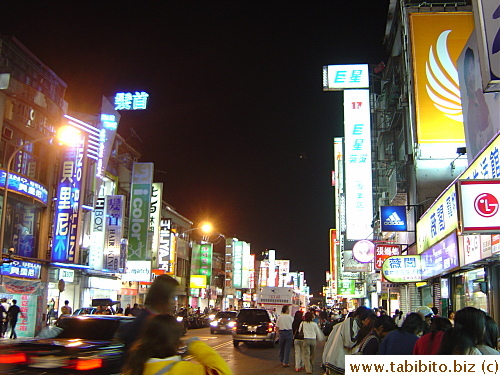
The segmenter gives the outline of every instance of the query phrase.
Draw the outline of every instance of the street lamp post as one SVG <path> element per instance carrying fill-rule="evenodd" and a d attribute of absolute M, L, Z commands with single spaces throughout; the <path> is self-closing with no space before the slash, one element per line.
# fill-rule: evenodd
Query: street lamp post
<path fill-rule="evenodd" d="M 74 141 L 76 134 L 80 134 L 79 130 L 71 126 L 62 126 L 59 130 L 57 135 L 53 135 L 41 137 L 31 141 L 26 142 L 16 148 L 9 158 L 6 167 L 6 173 L 2 207 L 0 225 L 0 243 L 1 253 L 3 254 L 4 243 L 5 235 L 5 226 L 7 206 L 9 191 L 9 185 L 11 165 L 13 160 L 17 153 L 23 150 L 27 146 L 36 143 L 52 139 L 58 137 L 61 143 L 68 144 Z"/>

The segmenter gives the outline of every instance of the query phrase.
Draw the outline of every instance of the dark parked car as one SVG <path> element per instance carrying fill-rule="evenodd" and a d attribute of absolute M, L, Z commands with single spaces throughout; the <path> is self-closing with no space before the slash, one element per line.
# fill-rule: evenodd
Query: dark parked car
<path fill-rule="evenodd" d="M 213 319 L 210 323 L 210 328 L 211 334 L 218 332 L 231 332 L 231 330 L 236 324 L 236 319 L 237 313 L 234 311 L 222 311 L 216 313 Z"/>
<path fill-rule="evenodd" d="M 94 314 L 113 315 L 116 313 L 113 307 L 117 302 L 107 298 L 102 299 L 92 299 L 92 307 L 83 307 L 75 310 L 73 315 L 92 315 Z"/>
<path fill-rule="evenodd" d="M 273 347 L 274 347 L 278 338 L 278 333 L 276 325 L 276 318 L 274 314 L 267 310 L 254 308 L 255 309 L 241 309 L 236 318 L 236 325 L 232 329 L 233 344 L 236 348 L 239 344 L 239 342 L 267 342 Z"/>
<path fill-rule="evenodd" d="M 0 344 L 0 374 L 9 374 L 119 374 L 124 358 L 124 346 L 116 337 L 116 333 L 123 325 L 133 321 L 134 317 L 97 315 L 88 315 L 86 316 L 63 316 L 58 319 L 55 326 L 42 333 L 42 337 L 54 336 L 51 338 L 38 338 L 15 342 L 9 341 Z"/>

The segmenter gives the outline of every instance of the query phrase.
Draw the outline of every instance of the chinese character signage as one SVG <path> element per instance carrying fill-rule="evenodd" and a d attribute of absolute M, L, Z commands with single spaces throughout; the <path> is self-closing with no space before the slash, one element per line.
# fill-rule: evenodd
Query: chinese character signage
<path fill-rule="evenodd" d="M 393 256 L 389 258 L 383 263 L 382 272 L 384 278 L 391 282 L 417 282 L 422 280 L 421 269 L 421 255 L 402 255 L 400 256 Z"/>
<path fill-rule="evenodd" d="M 385 260 L 392 256 L 396 256 L 401 255 L 401 250 L 400 245 L 384 244 L 377 244 L 375 251 L 375 260 L 374 265 L 376 270 L 382 269 L 383 264 Z"/>
<path fill-rule="evenodd" d="M 486 233 L 491 232 L 496 233 L 500 233 L 500 180 L 497 179 L 493 180 L 459 180 L 460 190 L 460 200 L 462 232 Z"/>
<path fill-rule="evenodd" d="M 242 282 L 243 252 L 243 241 L 234 241 L 233 244 L 233 288 L 241 288 Z"/>
<path fill-rule="evenodd" d="M 452 270 L 459 266 L 458 245 L 457 235 L 454 231 L 453 233 L 421 254 L 422 281 L 423 280 L 443 274 Z"/>
<path fill-rule="evenodd" d="M 102 178 L 106 170 L 110 155 L 113 148 L 112 146 L 115 138 L 116 133 L 121 116 L 114 108 L 107 98 L 103 97 L 102 102 L 99 126 L 99 155 L 96 168 L 96 176 Z"/>
<path fill-rule="evenodd" d="M 460 177 L 460 179 L 491 179 L 500 178 L 500 132 L 488 145 L 475 161 L 473 161 Z"/>
<path fill-rule="evenodd" d="M 474 22 L 472 12 L 455 12 L 437 13 L 423 12 L 419 13 L 410 13 L 410 32 L 412 47 L 415 90 L 417 126 L 417 143 L 450 143 L 460 145 L 464 144 L 464 131 L 462 111 L 456 62 L 466 43 L 474 27 Z"/>
<path fill-rule="evenodd" d="M 338 295 L 345 296 L 351 296 L 355 294 L 355 280 L 340 280 L 338 284 L 337 291 L 338 289 Z"/>
<path fill-rule="evenodd" d="M 367 64 L 354 64 L 352 65 L 331 65 L 323 67 L 323 90 L 325 91 L 349 89 L 369 88 L 369 72 Z"/>
<path fill-rule="evenodd" d="M 372 188 L 371 138 L 370 123 L 370 111 L 369 90 L 344 90 L 344 118 L 345 150 L 346 208 L 347 239 L 355 240 L 360 239 L 371 239 L 373 231 L 371 226 L 373 217 Z"/>
<path fill-rule="evenodd" d="M 153 163 L 134 163 L 133 167 L 130 204 L 129 227 L 128 260 L 145 260 L 149 257 L 147 245 L 150 217 L 150 202 L 152 185 L 153 171 Z"/>
<path fill-rule="evenodd" d="M 385 232 L 407 231 L 407 227 L 406 206 L 380 206 L 381 230 Z"/>
<path fill-rule="evenodd" d="M 162 205 L 163 183 L 153 183 L 152 186 L 151 198 L 150 217 L 150 230 L 152 233 L 152 246 L 153 256 L 158 259 L 159 244 L 160 228 L 160 224 Z"/>
<path fill-rule="evenodd" d="M 61 159 L 61 167 L 56 194 L 55 215 L 54 230 L 52 248 L 52 262 L 65 262 L 74 263 L 78 261 L 78 231 L 79 223 L 83 221 L 80 217 L 81 205 L 81 192 L 84 173 L 84 158 L 85 149 L 84 140 L 82 137 L 75 145 L 65 147 Z"/>
<path fill-rule="evenodd" d="M 172 252 L 172 240 L 173 236 L 171 236 L 171 219 L 161 219 L 160 224 L 159 242 L 158 255 L 158 268 L 164 270 L 168 274 L 174 274 L 174 258 Z M 193 256 L 194 254 L 194 247 L 193 249 Z"/>
<path fill-rule="evenodd" d="M 457 229 L 458 225 L 458 220 L 457 197 L 455 183 L 442 193 L 442 194 L 422 216 L 417 223 L 417 253 L 421 253 L 433 245 L 441 240 L 453 231 Z"/>
<path fill-rule="evenodd" d="M 147 109 L 147 103 L 149 96 L 149 94 L 145 92 L 136 92 L 131 94 L 130 92 L 126 93 L 124 92 L 116 94 L 114 100 L 115 106 L 114 110 L 143 110 Z"/>
<path fill-rule="evenodd" d="M 41 264 L 37 263 L 19 260 L 15 259 L 10 263 L 4 263 L 0 268 L 3 276 L 7 276 L 24 278 L 35 279 L 39 279 L 41 270 Z"/>
<path fill-rule="evenodd" d="M 202 244 L 200 247 L 200 266 L 198 274 L 207 276 L 207 281 L 210 281 L 210 278 L 212 270 L 212 258 L 213 244 L 209 243 L 207 244 Z"/>
<path fill-rule="evenodd" d="M 28 178 L 17 174 L 11 171 L 9 174 L 9 190 L 21 194 L 28 196 L 46 205 L 48 201 L 48 193 L 47 188 L 39 183 Z M 5 188 L 6 171 L 0 168 L 0 186 Z"/>
<path fill-rule="evenodd" d="M 104 246 L 104 268 L 110 271 L 119 272 L 123 267 L 120 265 L 124 262 L 121 258 L 121 241 L 124 234 L 125 199 L 125 196 L 121 195 L 112 195 L 107 196 L 106 205 L 105 235 Z"/>
<path fill-rule="evenodd" d="M 246 242 L 243 242 L 242 266 L 242 288 L 249 288 L 250 272 L 250 270 L 254 268 L 253 267 L 252 259 L 250 255 L 250 244 Z M 276 262 L 276 266 L 278 266 Z M 279 273 L 277 276 L 279 277 Z"/>
<path fill-rule="evenodd" d="M 97 197 L 95 202 L 94 209 L 92 213 L 92 218 L 91 229 L 92 233 L 90 246 L 89 251 L 89 266 L 96 270 L 103 270 L 104 239 L 105 217 L 106 197 Z"/>

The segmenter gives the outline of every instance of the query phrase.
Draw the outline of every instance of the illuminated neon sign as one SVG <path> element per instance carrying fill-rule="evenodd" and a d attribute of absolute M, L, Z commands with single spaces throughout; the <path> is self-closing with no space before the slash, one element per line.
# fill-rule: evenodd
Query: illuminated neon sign
<path fill-rule="evenodd" d="M 28 178 L 17 174 L 11 171 L 9 174 L 9 184 L 8 189 L 17 193 L 23 194 L 35 199 L 45 204 L 49 203 L 48 202 L 48 192 L 47 188 L 39 183 Z M 0 172 L 0 187 L 5 187 L 6 171 L 2 169 Z"/>
<path fill-rule="evenodd" d="M 137 90 L 134 94 L 130 93 L 117 93 L 114 98 L 115 110 L 143 110 L 147 109 L 147 102 L 149 94 L 145 92 L 137 92 Z"/>
<path fill-rule="evenodd" d="M 68 147 L 64 151 L 62 157 L 62 164 L 58 186 L 56 194 L 57 200 L 54 228 L 54 234 L 52 248 L 52 261 L 73 263 L 77 261 L 77 234 L 80 221 L 79 217 L 81 206 L 81 201 L 80 196 L 82 185 L 85 141 L 82 137 L 77 145 Z"/>

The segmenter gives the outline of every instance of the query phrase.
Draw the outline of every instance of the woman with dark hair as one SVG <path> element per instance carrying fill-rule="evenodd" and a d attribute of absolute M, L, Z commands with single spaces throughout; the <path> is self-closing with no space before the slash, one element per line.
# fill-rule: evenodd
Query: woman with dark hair
<path fill-rule="evenodd" d="M 397 329 L 397 325 L 392 318 L 386 315 L 380 315 L 374 322 L 372 331 L 364 338 L 359 347 L 358 354 L 367 355 L 374 355 L 378 354 L 381 340 L 390 332 Z"/>
<path fill-rule="evenodd" d="M 298 372 L 304 370 L 303 355 L 303 341 L 305 340 L 299 339 L 294 339 L 295 361 L 295 370 Z M 300 325 L 303 320 L 303 312 L 299 310 L 295 313 L 292 325 L 293 338 L 295 338 Z"/>
<path fill-rule="evenodd" d="M 445 330 L 452 328 L 451 322 L 447 318 L 439 317 L 434 317 L 431 322 L 430 332 L 424 335 L 416 341 L 413 351 L 413 354 L 420 355 L 434 355 L 438 353 L 443 335 Z"/>
<path fill-rule="evenodd" d="M 481 355 L 481 353 L 475 346 L 473 341 L 470 336 L 463 328 L 454 327 L 444 332 L 441 342 L 440 348 L 437 354 L 442 355 Z"/>
<path fill-rule="evenodd" d="M 486 324 L 485 318 L 486 314 L 482 310 L 472 307 L 466 307 L 456 312 L 455 317 L 455 326 L 463 329 L 466 334 L 468 334 L 475 346 L 482 344 L 484 339 L 484 335 Z"/>
<path fill-rule="evenodd" d="M 379 353 L 386 355 L 411 355 L 416 342 L 424 330 L 425 324 L 423 317 L 418 313 L 409 313 L 407 316 L 401 328 L 400 328 L 389 333 L 381 343 Z"/>
<path fill-rule="evenodd" d="M 500 354 L 500 353 L 497 349 L 497 345 L 499 336 L 499 332 L 498 327 L 496 323 L 492 317 L 486 314 L 485 319 L 485 330 L 483 342 L 482 344 L 477 345 L 478 350 L 484 355 L 496 355 Z"/>
<path fill-rule="evenodd" d="M 199 363 L 199 364 L 188 361 L 183 361 L 178 354 L 178 350 L 181 342 L 182 328 L 174 316 L 167 314 L 160 314 L 149 317 L 145 323 L 144 329 L 139 338 L 132 347 L 128 358 L 122 371 L 124 375 L 132 375 L 177 374 L 204 375 L 210 373 L 214 373 L 222 375 L 230 375 L 232 373 L 228 366 L 221 356 L 212 348 L 203 342 L 198 340 L 191 341 L 188 346 L 188 351 Z"/>
<path fill-rule="evenodd" d="M 307 373 L 311 374 L 313 369 L 317 341 L 321 341 L 324 340 L 324 336 L 319 328 L 318 324 L 313 321 L 314 315 L 313 313 L 309 311 L 304 316 L 304 321 L 300 325 L 298 330 L 302 329 L 304 334 L 303 347 L 303 354 L 302 356 L 306 372 Z"/>
<path fill-rule="evenodd" d="M 140 309 L 138 314 L 133 322 L 124 326 L 118 333 L 119 338 L 124 342 L 126 350 L 130 348 L 141 332 L 143 324 L 150 315 L 155 314 L 167 314 L 171 312 L 175 306 L 174 300 L 179 288 L 179 283 L 172 277 L 163 273 L 162 275 L 156 277 L 152 283 L 146 296 L 144 309 Z"/>

